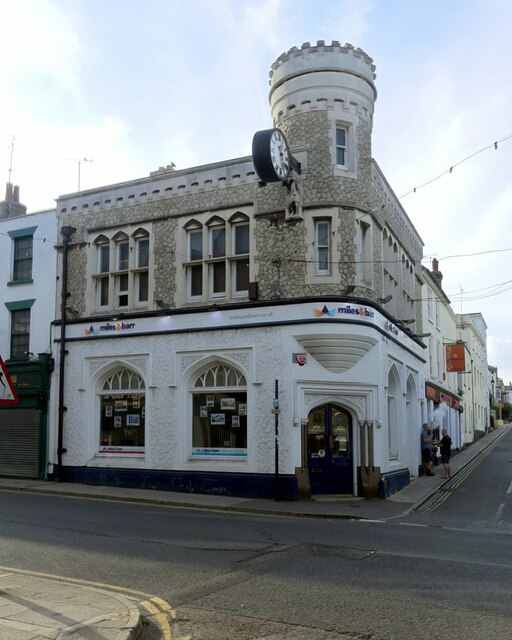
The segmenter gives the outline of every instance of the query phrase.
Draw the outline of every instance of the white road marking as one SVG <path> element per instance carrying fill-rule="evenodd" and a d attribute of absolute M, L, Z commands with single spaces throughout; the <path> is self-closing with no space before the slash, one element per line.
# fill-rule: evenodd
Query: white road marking
<path fill-rule="evenodd" d="M 500 520 L 502 512 L 505 506 L 505 503 L 501 503 L 497 510 L 495 517 L 495 520 Z"/>
<path fill-rule="evenodd" d="M 509 486 L 506 492 L 507 494 L 508 495 L 512 494 L 512 481 L 511 481 Z"/>

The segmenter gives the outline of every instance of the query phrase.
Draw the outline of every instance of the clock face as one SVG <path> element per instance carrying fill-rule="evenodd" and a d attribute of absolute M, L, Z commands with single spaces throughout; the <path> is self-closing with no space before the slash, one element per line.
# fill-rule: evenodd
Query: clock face
<path fill-rule="evenodd" d="M 290 155 L 286 139 L 282 133 L 277 129 L 275 129 L 272 134 L 270 141 L 270 152 L 272 164 L 276 173 L 280 180 L 285 180 L 289 174 L 290 168 Z"/>
<path fill-rule="evenodd" d="M 263 183 L 279 181 L 283 182 L 287 180 L 292 166 L 292 158 L 287 141 L 283 133 L 279 129 L 275 128 L 256 132 L 253 138 L 253 143 L 252 147 L 253 155 L 253 162 L 257 173 Z"/>

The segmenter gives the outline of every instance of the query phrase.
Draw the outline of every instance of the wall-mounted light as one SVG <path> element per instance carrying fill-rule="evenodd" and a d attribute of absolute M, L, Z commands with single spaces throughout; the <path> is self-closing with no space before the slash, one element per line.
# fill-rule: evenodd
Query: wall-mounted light
<path fill-rule="evenodd" d="M 383 298 L 377 298 L 378 302 L 382 305 L 386 304 L 391 301 L 391 300 L 393 297 L 391 293 Z"/>

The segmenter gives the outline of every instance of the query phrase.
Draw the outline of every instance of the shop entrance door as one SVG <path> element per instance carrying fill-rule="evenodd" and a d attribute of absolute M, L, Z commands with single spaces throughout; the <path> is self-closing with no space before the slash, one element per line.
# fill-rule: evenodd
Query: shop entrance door
<path fill-rule="evenodd" d="M 351 415 L 344 410 L 332 404 L 327 404 L 316 408 L 310 412 L 308 417 L 307 434 L 307 456 L 311 490 L 312 494 L 332 494 L 353 493 L 352 435 Z"/>

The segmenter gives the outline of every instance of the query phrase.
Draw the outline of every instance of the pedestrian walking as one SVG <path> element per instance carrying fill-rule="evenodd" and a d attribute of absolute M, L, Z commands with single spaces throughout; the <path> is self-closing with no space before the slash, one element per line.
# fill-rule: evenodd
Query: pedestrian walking
<path fill-rule="evenodd" d="M 421 434 L 421 446 L 422 462 L 425 475 L 430 476 L 435 475 L 432 469 L 433 463 L 432 446 L 432 435 L 430 431 L 428 423 L 424 423 L 423 428 Z"/>
<path fill-rule="evenodd" d="M 443 465 L 445 476 L 444 474 L 443 478 L 452 478 L 451 472 L 450 461 L 452 441 L 450 437 L 447 433 L 447 429 L 442 429 L 442 437 L 439 443 L 440 449 L 441 458 L 441 462 Z"/>

